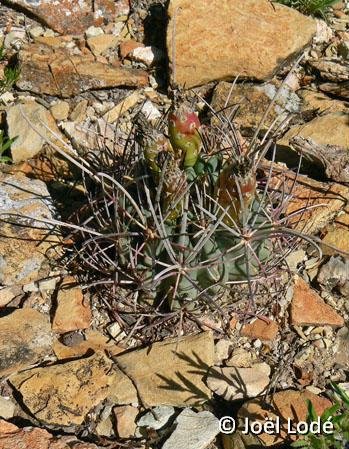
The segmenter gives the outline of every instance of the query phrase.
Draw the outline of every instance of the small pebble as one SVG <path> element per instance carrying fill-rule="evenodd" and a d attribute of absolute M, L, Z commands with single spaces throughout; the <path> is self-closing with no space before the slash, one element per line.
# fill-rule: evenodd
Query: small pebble
<path fill-rule="evenodd" d="M 29 29 L 29 34 L 33 39 L 35 38 L 43 35 L 45 30 L 40 26 L 36 26 Z"/>
<path fill-rule="evenodd" d="M 85 32 L 86 39 L 87 38 L 88 38 L 100 35 L 105 33 L 101 27 L 90 26 Z"/>

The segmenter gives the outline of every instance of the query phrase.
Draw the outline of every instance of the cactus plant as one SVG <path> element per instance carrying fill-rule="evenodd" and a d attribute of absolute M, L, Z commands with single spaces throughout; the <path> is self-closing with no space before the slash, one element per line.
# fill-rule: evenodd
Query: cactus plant
<path fill-rule="evenodd" d="M 139 292 L 137 302 L 155 306 L 160 305 L 173 311 L 182 308 L 193 309 L 201 302 L 214 303 L 235 283 L 252 283 L 271 274 L 275 268 L 275 244 L 279 234 L 280 206 L 274 208 L 273 199 L 267 185 L 257 179 L 257 156 L 264 153 L 270 142 L 249 149 L 237 139 L 238 131 L 230 121 L 222 116 L 220 126 L 201 125 L 198 116 L 186 105 L 170 111 L 168 125 L 155 129 L 140 115 L 133 135 L 129 138 L 121 156 L 114 156 L 113 163 L 118 169 L 114 172 L 108 167 L 102 167 L 100 160 L 90 162 L 90 169 L 95 168 L 94 179 L 100 183 L 101 199 L 93 202 L 94 219 L 88 221 L 88 226 L 98 232 L 98 237 L 86 230 L 78 252 L 92 269 L 119 286 Z"/>
<path fill-rule="evenodd" d="M 214 307 L 227 298 L 234 284 L 248 284 L 249 305 L 253 306 L 253 289 L 277 274 L 292 243 L 302 236 L 288 227 L 283 196 L 269 187 L 272 169 L 267 177 L 258 170 L 259 163 L 274 141 L 271 130 L 260 140 L 257 131 L 250 143 L 244 141 L 227 113 L 214 113 L 218 122 L 202 124 L 192 108 L 187 103 L 174 106 L 168 115 L 168 124 L 163 119 L 158 127 L 154 127 L 139 114 L 135 129 L 126 137 L 116 135 L 115 142 L 118 147 L 123 146 L 122 153 L 106 148 L 100 154 L 92 153 L 83 159 L 70 151 L 64 154 L 80 168 L 89 180 L 85 185 L 88 196 L 90 215 L 86 217 L 86 205 L 80 216 L 80 221 L 69 226 L 73 227 L 72 237 L 76 243 L 79 265 L 92 281 L 92 285 L 104 285 L 114 298 L 118 291 L 129 291 L 134 300 L 130 303 L 127 296 L 121 301 L 127 308 L 158 311 L 192 310 L 203 305 Z"/>

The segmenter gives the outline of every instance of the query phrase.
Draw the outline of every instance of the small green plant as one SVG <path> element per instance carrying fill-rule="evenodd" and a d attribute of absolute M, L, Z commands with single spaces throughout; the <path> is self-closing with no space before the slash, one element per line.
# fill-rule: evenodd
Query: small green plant
<path fill-rule="evenodd" d="M 337 0 L 276 0 L 276 2 L 296 9 L 305 14 L 311 15 L 315 15 L 323 17 L 326 17 L 326 13 L 328 12 L 328 8 L 339 1 Z"/>
<path fill-rule="evenodd" d="M 6 163 L 11 162 L 11 157 L 9 156 L 4 155 L 10 148 L 15 139 L 15 138 L 9 139 L 5 134 L 3 130 L 0 130 L 0 163 Z"/>
<path fill-rule="evenodd" d="M 11 89 L 11 87 L 15 84 L 18 79 L 20 71 L 18 65 L 14 66 L 6 65 L 4 68 L 3 73 L 3 77 L 0 81 L 0 95 L 1 95 L 5 92 Z M 3 46 L 1 46 L 0 49 L 0 62 L 5 60 L 6 58 L 5 50 Z"/>
<path fill-rule="evenodd" d="M 333 424 L 333 433 L 316 435 L 311 433 L 306 434 L 303 439 L 298 440 L 290 445 L 294 448 L 311 449 L 349 449 L 349 396 L 345 391 L 336 384 L 331 384 L 334 391 L 334 404 L 325 410 L 320 417 L 321 423 L 324 423 L 330 419 Z M 308 408 L 307 421 L 312 422 L 316 421 L 318 417 L 316 412 L 312 403 L 308 399 Z"/>
<path fill-rule="evenodd" d="M 17 67 L 12 67 L 6 66 L 4 70 L 4 78 L 0 80 L 0 94 L 2 94 L 7 91 L 11 89 L 11 87 L 15 84 L 18 79 L 19 75 L 19 68 Z"/>

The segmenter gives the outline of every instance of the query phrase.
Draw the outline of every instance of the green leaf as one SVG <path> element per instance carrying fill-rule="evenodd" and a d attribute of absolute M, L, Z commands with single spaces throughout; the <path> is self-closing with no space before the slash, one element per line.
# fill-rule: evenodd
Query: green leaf
<path fill-rule="evenodd" d="M 17 137 L 13 138 L 10 139 L 8 137 L 5 142 L 6 143 L 3 143 L 1 148 L 0 149 L 1 154 L 5 152 L 6 150 L 10 149 L 10 148 L 12 144 L 16 139 Z"/>
<path fill-rule="evenodd" d="M 12 162 L 12 161 L 11 157 L 5 156 L 0 156 L 0 163 L 5 163 Z"/>
<path fill-rule="evenodd" d="M 296 448 L 304 448 L 309 447 L 309 442 L 303 439 L 304 440 L 298 440 L 292 443 L 291 446 L 291 447 Z"/>
<path fill-rule="evenodd" d="M 313 405 L 311 401 L 307 399 L 307 421 L 310 422 L 317 421 L 315 420 L 319 417 L 318 416 Z"/>
<path fill-rule="evenodd" d="M 332 416 L 333 416 L 340 407 L 340 405 L 338 402 L 333 405 L 325 410 L 322 414 L 321 417 L 321 421 L 325 422 L 326 421 Z"/>
<path fill-rule="evenodd" d="M 331 383 L 332 388 L 339 397 L 345 404 L 345 405 L 349 407 L 349 396 L 345 391 L 344 389 L 340 388 L 337 384 L 333 383 Z"/>
<path fill-rule="evenodd" d="M 314 435 L 311 435 L 310 442 L 311 440 L 311 448 L 314 449 L 328 449 L 331 447 L 332 449 L 332 446 L 328 439 L 323 436 L 320 436 L 318 437 Z"/>
<path fill-rule="evenodd" d="M 343 415 L 337 415 L 332 418 L 332 423 L 336 426 L 341 426 L 341 422 L 343 421 Z"/>

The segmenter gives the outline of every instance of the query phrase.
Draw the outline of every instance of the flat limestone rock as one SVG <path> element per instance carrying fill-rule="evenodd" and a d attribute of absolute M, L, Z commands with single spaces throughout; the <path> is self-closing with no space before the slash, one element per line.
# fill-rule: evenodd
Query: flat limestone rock
<path fill-rule="evenodd" d="M 59 333 L 64 333 L 81 329 L 85 329 L 90 326 L 92 318 L 92 314 L 90 306 L 87 300 L 84 299 L 83 293 L 81 287 L 77 285 L 77 281 L 72 277 L 66 277 L 63 281 L 58 290 L 57 297 L 57 307 L 54 314 L 52 325 L 52 331 Z"/>
<path fill-rule="evenodd" d="M 270 368 L 268 364 L 264 363 L 257 363 L 248 368 L 228 367 L 218 368 L 220 367 L 215 367 L 210 370 L 207 380 L 207 384 L 211 390 L 228 401 L 240 399 L 252 398 L 257 396 L 264 392 L 270 381 Z"/>
<path fill-rule="evenodd" d="M 112 384 L 117 387 L 120 401 L 124 403 L 137 402 L 137 396 L 131 381 L 118 370 L 112 368 L 112 361 L 102 353 L 96 353 L 90 357 L 78 360 L 31 370 L 12 376 L 9 381 L 22 396 L 24 404 L 36 418 L 48 424 L 64 426 L 77 425 L 81 424 L 90 410 L 110 396 Z"/>
<path fill-rule="evenodd" d="M 94 24 L 98 24 L 102 18 L 107 19 L 113 17 L 116 10 L 114 1 L 110 0 L 59 0 L 59 3 L 55 0 L 9 0 L 8 3 L 13 6 L 22 8 L 28 13 L 32 14 L 40 21 L 59 33 L 64 34 L 77 34 L 82 33 L 85 29 Z"/>
<path fill-rule="evenodd" d="M 160 405 L 185 406 L 198 404 L 208 400 L 212 394 L 203 381 L 209 367 L 213 366 L 214 354 L 214 346 L 212 332 L 205 332 L 198 335 L 153 344 L 150 348 L 146 348 L 117 356 L 115 360 L 118 365 L 135 383 L 143 403 L 148 407 Z"/>
<path fill-rule="evenodd" d="M 49 271 L 47 256 L 51 247 L 56 246 L 59 241 L 58 236 L 53 235 L 52 226 L 38 220 L 52 219 L 53 207 L 49 193 L 44 182 L 28 178 L 20 173 L 8 174 L 0 173 L 0 212 L 1 216 L 0 225 L 0 284 L 7 286 L 27 284 L 45 276 Z"/>
<path fill-rule="evenodd" d="M 349 111 L 347 112 L 337 112 L 324 115 L 317 117 L 303 125 L 298 125 L 291 128 L 277 144 L 281 147 L 288 147 L 292 139 L 296 136 L 304 138 L 309 138 L 318 144 L 333 145 L 345 148 L 349 150 Z"/>
<path fill-rule="evenodd" d="M 78 55 L 70 54 L 68 50 L 60 48 L 53 49 L 49 46 L 37 44 L 30 44 L 19 52 L 19 59 L 21 66 L 21 70 L 20 77 L 16 84 L 20 89 L 30 91 L 39 94 L 46 94 L 65 98 L 77 95 L 80 93 L 93 89 L 111 88 L 120 86 L 137 87 L 141 87 L 148 84 L 148 76 L 146 72 L 142 70 L 117 66 L 95 61 L 93 55 Z"/>
<path fill-rule="evenodd" d="M 308 45 L 316 31 L 316 21 L 301 14 L 294 9 L 265 0 L 213 0 L 209 2 L 205 0 L 171 0 L 168 10 L 169 22 L 167 33 L 167 45 L 172 83 L 189 88 L 207 83 L 211 81 L 233 79 L 237 76 L 244 78 L 263 80 L 269 79 L 284 61 L 292 57 Z"/>
<path fill-rule="evenodd" d="M 19 309 L 4 317 L 0 318 L 0 377 L 7 376 L 25 368 L 40 361 L 51 353 L 52 337 L 50 323 L 48 317 L 33 309 L 26 308 L 24 309 Z"/>
<path fill-rule="evenodd" d="M 89 329 L 85 330 L 85 340 L 83 340 L 79 343 L 72 346 L 67 346 L 62 343 L 58 340 L 54 342 L 53 346 L 53 350 L 57 358 L 60 359 L 79 358 L 84 356 L 88 353 L 100 351 L 108 351 L 109 354 L 114 355 L 125 351 L 125 349 L 115 344 L 114 340 L 111 340 L 100 332 Z"/>
<path fill-rule="evenodd" d="M 326 304 L 316 291 L 312 290 L 302 278 L 296 277 L 294 288 L 294 292 L 290 312 L 292 325 L 303 326 L 309 325 L 322 326 L 327 325 L 336 328 L 344 325 L 344 319 L 330 306 Z"/>
<path fill-rule="evenodd" d="M 18 104 L 11 107 L 7 112 L 7 120 L 9 137 L 15 139 L 11 146 L 11 152 L 12 158 L 15 163 L 27 160 L 33 157 L 41 151 L 45 141 L 50 141 L 59 146 L 61 146 L 59 139 L 55 137 L 63 138 L 50 112 L 41 105 L 33 101 L 22 104 Z"/>
<path fill-rule="evenodd" d="M 176 419 L 175 422 L 177 424 L 176 428 L 170 437 L 166 441 L 162 447 L 162 449 L 204 449 L 210 446 L 210 445 L 219 432 L 218 420 L 210 411 L 204 411 L 197 413 L 189 409 L 184 409 Z"/>
<path fill-rule="evenodd" d="M 275 164 L 275 173 L 271 181 L 270 185 L 274 188 L 283 190 L 290 195 L 290 200 L 287 206 L 286 213 L 290 217 L 289 221 L 294 229 L 308 235 L 314 234 L 329 224 L 339 213 L 346 205 L 349 199 L 349 189 L 347 186 L 332 182 L 320 182 L 303 175 L 299 175 L 295 181 L 295 174 L 289 174 L 285 168 L 278 168 Z M 270 163 L 265 165 L 270 167 Z"/>
<path fill-rule="evenodd" d="M 92 443 L 79 442 L 75 437 L 69 436 L 60 436 L 56 437 L 49 433 L 47 430 L 33 427 L 26 427 L 22 429 L 11 423 L 1 420 L 0 421 L 0 449 L 70 449 L 99 449 L 96 445 Z"/>

